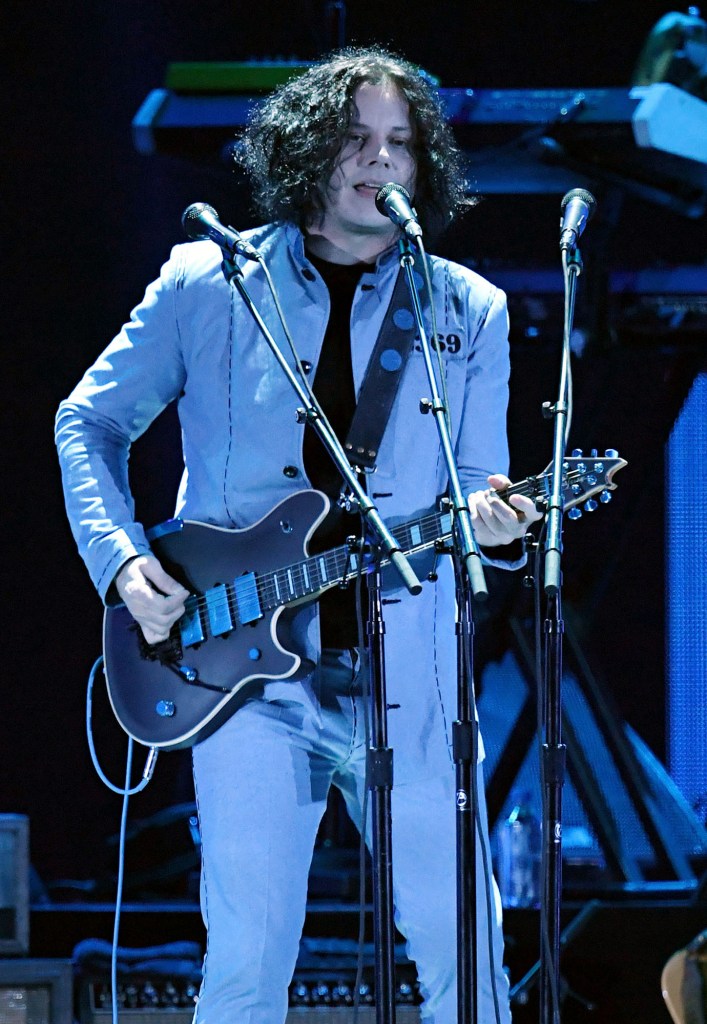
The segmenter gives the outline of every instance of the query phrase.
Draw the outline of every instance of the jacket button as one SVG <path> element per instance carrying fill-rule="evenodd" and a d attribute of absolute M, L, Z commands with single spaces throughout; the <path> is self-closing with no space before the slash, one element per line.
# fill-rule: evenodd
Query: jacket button
<path fill-rule="evenodd" d="M 312 363 L 306 360 L 302 360 L 302 367 L 304 371 L 307 375 L 311 372 L 312 368 Z"/>
<path fill-rule="evenodd" d="M 296 478 L 299 474 L 298 469 L 294 466 L 290 465 L 286 465 L 283 469 L 283 473 L 286 477 L 291 478 Z"/>
<path fill-rule="evenodd" d="M 305 278 L 310 281 L 316 280 L 316 277 L 313 271 L 308 268 L 303 268 L 302 273 Z"/>

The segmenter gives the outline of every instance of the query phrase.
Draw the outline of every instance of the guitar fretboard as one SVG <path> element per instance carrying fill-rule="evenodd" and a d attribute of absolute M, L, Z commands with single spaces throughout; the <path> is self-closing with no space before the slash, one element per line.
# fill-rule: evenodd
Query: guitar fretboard
<path fill-rule="evenodd" d="M 362 558 L 358 546 L 351 548 L 345 544 L 273 572 L 252 576 L 251 588 L 255 588 L 261 609 L 265 611 L 315 595 L 335 585 L 343 584 L 359 572 Z M 447 513 L 430 513 L 420 519 L 390 530 L 401 550 L 408 554 L 429 549 L 438 541 L 448 538 L 451 532 L 451 515 Z M 364 570 L 368 560 L 365 554 L 363 560 Z"/>
<path fill-rule="evenodd" d="M 223 636 L 238 626 L 255 622 L 268 612 L 281 607 L 314 598 L 331 587 L 344 584 L 361 572 L 367 572 L 371 557 L 359 547 L 345 544 L 270 572 L 245 573 L 229 583 L 221 583 L 200 594 L 193 594 L 187 600 L 185 613 L 177 625 L 182 644 L 186 647 L 201 643 L 210 636 Z M 613 451 L 600 458 L 593 452 L 586 460 L 579 457 L 567 458 L 563 464 L 562 497 L 564 508 L 572 508 L 580 501 L 608 487 L 614 472 L 624 464 Z M 451 538 L 452 516 L 450 512 L 431 511 L 418 519 L 392 528 L 391 532 L 400 550 L 407 556 L 425 550 Z M 547 499 L 551 490 L 548 470 L 537 476 L 533 476 L 494 493 L 506 503 L 513 494 L 520 494 L 536 499 Z M 603 496 L 607 501 L 610 496 L 606 490 Z M 388 564 L 389 559 L 383 559 L 381 565 Z"/>

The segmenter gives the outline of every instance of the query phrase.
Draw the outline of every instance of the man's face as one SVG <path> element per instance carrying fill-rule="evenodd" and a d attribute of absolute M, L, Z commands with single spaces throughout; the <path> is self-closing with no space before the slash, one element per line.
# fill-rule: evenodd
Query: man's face
<path fill-rule="evenodd" d="M 399 233 L 389 219 L 378 212 L 375 205 L 375 197 L 380 187 L 391 181 L 403 185 L 413 196 L 415 187 L 416 163 L 413 153 L 413 133 L 407 101 L 392 84 L 376 85 L 363 82 L 355 91 L 352 119 L 338 162 L 324 195 L 324 217 L 317 230 L 340 245 L 346 245 L 346 240 L 363 236 L 379 236 L 384 245 L 396 238 Z"/>

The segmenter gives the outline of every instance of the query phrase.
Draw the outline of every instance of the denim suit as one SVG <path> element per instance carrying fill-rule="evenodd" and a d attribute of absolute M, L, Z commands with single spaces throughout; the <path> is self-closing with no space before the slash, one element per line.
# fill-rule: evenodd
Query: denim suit
<path fill-rule="evenodd" d="M 56 430 L 69 517 L 82 557 L 103 600 L 124 560 L 150 550 L 142 526 L 135 523 L 127 476 L 128 449 L 170 401 L 178 402 L 185 468 L 176 503 L 176 515 L 224 527 L 248 527 L 286 496 L 308 486 L 302 455 L 303 429 L 295 415 L 299 402 L 238 295 L 224 282 L 219 248 L 207 241 L 177 246 L 125 326 L 59 408 Z M 316 829 L 331 781 L 341 787 L 353 816 L 360 810 L 365 749 L 357 655 L 320 655 L 315 603 L 297 612 L 294 634 L 299 652 L 318 666 L 306 679 L 266 682 L 262 695 L 194 749 L 195 776 L 204 842 L 203 902 L 209 933 L 204 988 L 197 1013 L 198 1024 L 270 1024 L 284 1018 L 286 990 L 304 914 L 306 879 Z M 457 706 L 453 576 L 447 559 L 438 565 L 438 579 L 413 598 L 389 574 L 386 578 L 386 674 L 389 703 L 389 741 L 395 752 L 394 855 L 397 888 L 410 886 L 398 909 L 401 930 L 429 936 L 415 946 L 428 1021 L 454 1021 L 453 774 L 450 730 Z M 433 292 L 447 378 L 454 444 L 464 491 L 483 488 L 490 472 L 506 472 L 508 460 L 505 426 L 508 372 L 507 317 L 504 294 L 467 268 L 433 257 Z M 430 394 L 422 354 L 413 346 L 382 442 L 376 472 L 367 478 L 369 493 L 389 525 L 422 515 L 446 489 L 446 475 L 433 417 L 420 415 L 419 401 Z M 264 226 L 246 234 L 270 267 L 301 359 L 316 367 L 329 313 L 328 290 L 305 254 L 302 234 L 293 224 Z M 358 391 L 399 271 L 396 250 L 391 249 L 360 279 L 351 313 L 352 365 Z M 261 268 L 249 262 L 242 267 L 246 285 L 275 338 L 291 360 Z M 441 865 L 414 885 L 414 867 L 426 863 L 422 848 Z M 484 941 L 480 941 L 480 975 L 488 968 Z M 507 1019 L 507 991 L 501 986 L 502 1019 Z M 278 808 L 279 819 L 266 826 L 267 810 Z M 293 801 L 303 816 L 286 817 Z M 440 806 L 442 789 L 452 807 Z M 497 947 L 501 925 L 494 913 Z"/>

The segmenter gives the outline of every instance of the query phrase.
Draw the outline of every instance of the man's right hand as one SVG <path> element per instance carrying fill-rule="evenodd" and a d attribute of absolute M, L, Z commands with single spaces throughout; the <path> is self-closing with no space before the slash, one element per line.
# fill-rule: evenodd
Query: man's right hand
<path fill-rule="evenodd" d="M 120 569 L 115 579 L 116 588 L 123 602 L 139 625 L 148 644 L 155 644 L 168 638 L 172 626 L 184 613 L 186 600 L 190 593 L 167 573 L 153 555 L 144 555 L 132 559 Z"/>

